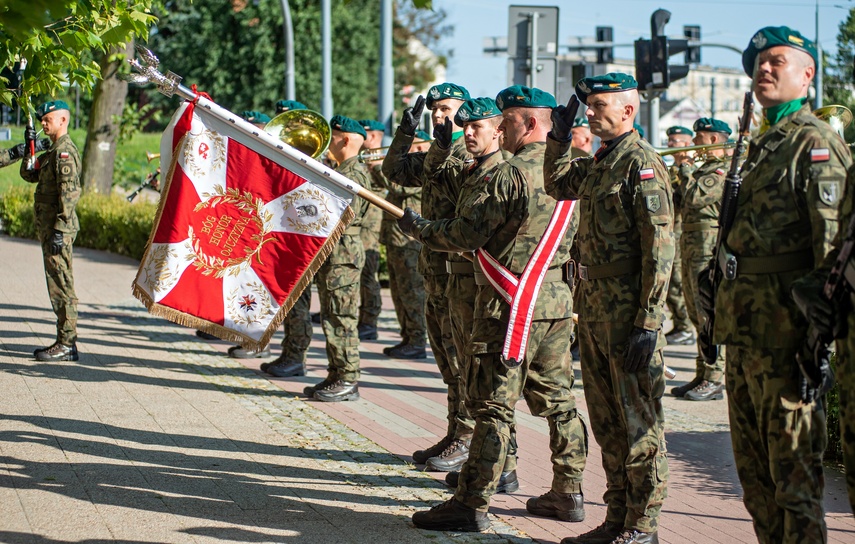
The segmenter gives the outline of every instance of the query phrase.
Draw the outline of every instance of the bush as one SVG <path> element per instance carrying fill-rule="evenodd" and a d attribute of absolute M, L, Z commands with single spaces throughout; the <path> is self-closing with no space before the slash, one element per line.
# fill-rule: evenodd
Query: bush
<path fill-rule="evenodd" d="M 76 208 L 80 226 L 75 246 L 103 250 L 141 260 L 152 226 L 156 211 L 155 204 L 143 202 L 128 203 L 123 197 L 116 195 L 107 196 L 94 193 L 85 193 L 81 198 Z M 36 235 L 34 224 L 33 203 L 34 187 L 12 187 L 0 196 L 0 218 L 6 231 L 13 236 L 35 239 Z"/>

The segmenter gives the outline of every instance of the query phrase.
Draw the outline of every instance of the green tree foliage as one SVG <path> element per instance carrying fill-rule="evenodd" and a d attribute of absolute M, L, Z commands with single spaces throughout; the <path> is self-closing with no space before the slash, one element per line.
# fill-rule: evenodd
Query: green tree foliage
<path fill-rule="evenodd" d="M 152 0 L 131 1 L 82 0 L 7 0 L 0 8 L 0 67 L 11 68 L 22 59 L 26 59 L 27 64 L 23 79 L 18 88 L 9 88 L 11 82 L 7 71 L 0 84 L 0 102 L 11 105 L 15 99 L 17 91 L 21 91 L 21 104 L 26 106 L 26 98 L 32 96 L 52 96 L 60 94 L 64 83 L 74 84 L 89 90 L 100 77 L 100 67 L 93 59 L 90 52 L 105 53 L 115 46 L 127 42 L 133 35 L 146 36 L 154 18 L 150 11 Z"/>
<path fill-rule="evenodd" d="M 453 33 L 453 26 L 446 23 L 446 14 L 445 10 L 432 11 L 419 8 L 416 2 L 408 0 L 397 0 L 395 7 L 395 16 L 393 38 L 395 81 L 396 96 L 399 104 L 407 100 L 413 90 L 417 92 L 423 89 L 435 79 L 435 71 L 439 64 L 446 65 L 446 55 L 439 51 L 440 39 Z M 414 37 L 437 55 L 435 61 L 428 61 L 420 58 L 408 49 L 408 44 Z"/>
<path fill-rule="evenodd" d="M 274 115 L 274 102 L 285 97 L 285 70 L 283 20 L 280 0 L 214 0 L 192 3 L 186 0 L 178 0 L 168 3 L 149 46 L 160 59 L 163 67 L 182 76 L 184 85 L 195 84 L 221 105 L 233 111 L 255 110 Z M 332 87 L 335 112 L 358 118 L 376 117 L 379 28 L 379 11 L 375 0 L 332 0 Z M 321 77 L 321 19 L 319 2 L 315 0 L 290 0 L 294 34 L 296 99 L 319 111 L 322 98 Z M 146 91 L 149 99 L 164 106 L 165 110 L 175 109 L 176 104 L 156 96 L 154 91 Z"/>
<path fill-rule="evenodd" d="M 824 57 L 823 104 L 837 104 L 845 106 L 855 113 L 855 99 L 853 99 L 853 89 L 855 85 L 855 78 L 853 62 L 855 58 L 855 8 L 851 8 L 847 17 L 839 26 L 839 33 L 837 39 L 837 52 L 835 57 Z M 847 142 L 855 141 L 855 122 L 845 130 L 845 138 Z"/>

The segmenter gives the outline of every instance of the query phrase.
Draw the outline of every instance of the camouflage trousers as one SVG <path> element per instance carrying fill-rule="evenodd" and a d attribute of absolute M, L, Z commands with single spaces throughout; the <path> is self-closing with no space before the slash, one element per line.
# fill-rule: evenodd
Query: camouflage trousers
<path fill-rule="evenodd" d="M 311 285 L 302 293 L 286 316 L 283 325 L 284 337 L 282 343 L 282 359 L 301 362 L 306 362 L 306 353 L 311 342 L 313 331 L 310 315 Z"/>
<path fill-rule="evenodd" d="M 696 330 L 700 331 L 706 321 L 706 317 L 699 305 L 698 275 L 707 270 L 712 255 L 697 254 L 684 248 L 682 252 L 682 269 L 686 274 L 683 285 L 686 304 L 690 318 Z M 697 346 L 698 354 L 696 358 L 696 377 L 718 383 L 723 382 L 725 361 L 724 355 L 726 350 L 724 346 L 720 346 L 718 358 L 713 365 L 707 365 L 701 351 L 701 347 L 698 342 Z M 693 233 L 682 235 L 685 237 Z"/>
<path fill-rule="evenodd" d="M 456 389 L 456 393 L 453 397 L 455 404 L 455 421 L 456 425 L 455 436 L 471 434 L 475 424 L 474 419 L 470 416 L 465 404 L 466 392 L 467 360 L 472 357 L 466 355 L 466 347 L 471 337 L 474 320 L 474 312 L 475 296 L 477 289 L 474 278 L 474 274 L 449 274 L 445 295 L 448 305 L 448 311 L 457 365 L 456 371 L 452 378 L 453 385 Z M 453 396 L 449 392 L 449 400 Z"/>
<path fill-rule="evenodd" d="M 77 306 L 78 301 L 74 288 L 72 255 L 73 251 L 72 246 L 77 234 L 63 234 L 64 245 L 62 251 L 57 255 L 51 255 L 49 248 L 49 241 L 53 234 L 52 228 L 49 232 L 41 232 L 40 236 L 45 274 L 48 293 L 52 308 L 57 317 L 57 341 L 65 345 L 71 345 L 77 341 L 77 321 L 78 317 Z"/>
<path fill-rule="evenodd" d="M 636 373 L 628 373 L 623 370 L 625 349 L 633 323 L 592 322 L 580 321 L 578 332 L 582 376 L 591 427 L 602 452 L 602 465 L 607 478 L 607 489 L 603 498 L 607 505 L 606 521 L 623 524 L 626 528 L 649 532 L 657 530 L 660 511 L 667 494 L 668 471 L 666 442 L 664 436 L 664 413 L 661 400 L 664 393 L 665 382 L 661 349 L 656 351 L 647 370 Z"/>
<path fill-rule="evenodd" d="M 471 434 L 474 423 L 465 409 L 463 396 L 460 389 L 460 372 L 458 359 L 453 340 L 452 326 L 445 291 L 448 280 L 448 274 L 425 276 L 426 301 L 425 314 L 428 336 L 433 354 L 444 383 L 447 387 L 447 436 L 459 437 Z"/>
<path fill-rule="evenodd" d="M 838 340 L 836 378 L 838 383 L 840 429 L 847 488 L 851 509 L 855 514 L 855 312 L 850 312 L 848 319 L 848 332 L 846 340 Z"/>
<path fill-rule="evenodd" d="M 393 304 L 401 331 L 402 340 L 404 344 L 419 346 L 425 346 L 427 333 L 425 314 L 426 295 L 425 290 L 425 280 L 417 270 L 417 266 L 419 250 L 417 249 L 387 246 L 387 264 L 390 280 L 390 288 Z"/>
<path fill-rule="evenodd" d="M 495 492 L 511 445 L 515 405 L 520 398 L 524 397 L 532 414 L 546 418 L 549 426 L 549 440 L 553 470 L 552 490 L 562 493 L 581 493 L 588 446 L 585 424 L 577 411 L 572 389 L 574 377 L 569 347 L 573 329 L 572 318 L 533 322 L 524 363 L 513 370 L 501 363 L 501 353 L 477 353 L 470 356 L 467 372 L 467 405 L 475 419 L 475 426 L 468 459 L 462 467 L 455 499 L 465 505 L 483 511 L 488 511 L 490 499 Z M 478 331 L 492 330 L 503 339 L 508 323 L 495 319 L 479 320 Z"/>
<path fill-rule="evenodd" d="M 361 270 L 360 283 L 360 300 L 359 315 L 358 322 L 361 324 L 367 324 L 376 327 L 378 318 L 382 308 L 381 286 L 378 277 L 378 272 L 380 260 L 380 252 L 376 249 L 365 249 L 365 263 Z"/>
<path fill-rule="evenodd" d="M 677 240 L 676 251 L 671 273 L 666 300 L 666 304 L 671 316 L 674 330 L 683 331 L 692 331 L 692 325 L 684 297 L 680 247 L 679 238 Z"/>
<path fill-rule="evenodd" d="M 321 323 L 326 339 L 326 353 L 328 361 L 328 378 L 355 382 L 360 376 L 359 340 L 357 326 L 360 285 L 361 263 L 347 264 L 332 264 L 328 259 L 319 269 L 316 276 L 316 281 L 321 307 Z"/>
<path fill-rule="evenodd" d="M 822 457 L 827 445 L 825 410 L 821 402 L 805 405 L 800 401 L 798 391 L 798 368 L 795 360 L 796 350 L 749 348 L 727 345 L 726 384 L 732 443 L 737 470 L 743 489 L 743 501 L 752 518 L 756 535 L 761 544 L 783 543 L 826 542 L 827 534 L 823 508 L 824 479 Z"/>

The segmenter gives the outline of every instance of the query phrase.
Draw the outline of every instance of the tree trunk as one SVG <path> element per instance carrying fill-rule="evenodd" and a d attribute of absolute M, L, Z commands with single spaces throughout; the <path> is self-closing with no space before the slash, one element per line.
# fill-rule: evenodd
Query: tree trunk
<path fill-rule="evenodd" d="M 110 57 L 124 52 L 126 58 L 133 57 L 133 40 L 124 48 L 118 47 L 107 53 L 100 61 L 102 79 L 97 83 L 94 92 L 82 162 L 82 179 L 84 190 L 108 195 L 112 189 L 116 147 L 119 131 L 119 123 L 128 91 L 128 83 L 118 78 L 120 64 L 125 62 L 124 58 L 110 61 Z"/>

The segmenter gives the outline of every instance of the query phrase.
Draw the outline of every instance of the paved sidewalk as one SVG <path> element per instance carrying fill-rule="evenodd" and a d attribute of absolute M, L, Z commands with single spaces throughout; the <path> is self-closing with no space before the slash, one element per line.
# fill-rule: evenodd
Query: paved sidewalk
<path fill-rule="evenodd" d="M 394 314 L 385 296 L 380 341 L 363 343 L 361 401 L 327 405 L 303 398 L 302 387 L 324 378 L 323 333 L 316 326 L 307 378 L 273 379 L 257 370 L 260 359 L 243 363 L 224 356 L 229 343 L 199 341 L 192 331 L 150 316 L 129 293 L 137 262 L 88 249 L 75 249 L 75 275 L 80 305 L 80 362 L 44 364 L 32 360 L 32 349 L 52 343 L 56 328 L 44 285 L 40 251 L 34 242 L 0 236 L 0 539 L 0 543 L 72 543 L 274 542 L 329 543 L 555 542 L 598 525 L 606 512 L 601 499 L 605 486 L 599 451 L 592 439 L 585 484 L 587 520 L 574 524 L 526 515 L 524 501 L 547 490 L 551 479 L 546 423 L 518 405 L 521 491 L 493 499 L 493 530 L 484 534 L 455 534 L 416 530 L 408 521 L 413 512 L 451 497 L 438 474 L 421 472 L 411 464 L 410 452 L 434 443 L 445 430 L 445 391 L 433 360 L 403 361 L 380 356 L 381 348 L 397 342 Z M 660 539 L 663 543 L 755 542 L 732 460 L 725 402 L 699 403 L 666 398 L 671 486 L 663 511 Z M 830 542 L 855 542 L 855 519 L 850 512 L 841 474 L 828 469 L 826 503 Z M 669 347 L 667 363 L 688 380 L 693 367 L 692 347 Z M 579 381 L 575 391 L 588 417 Z"/>

